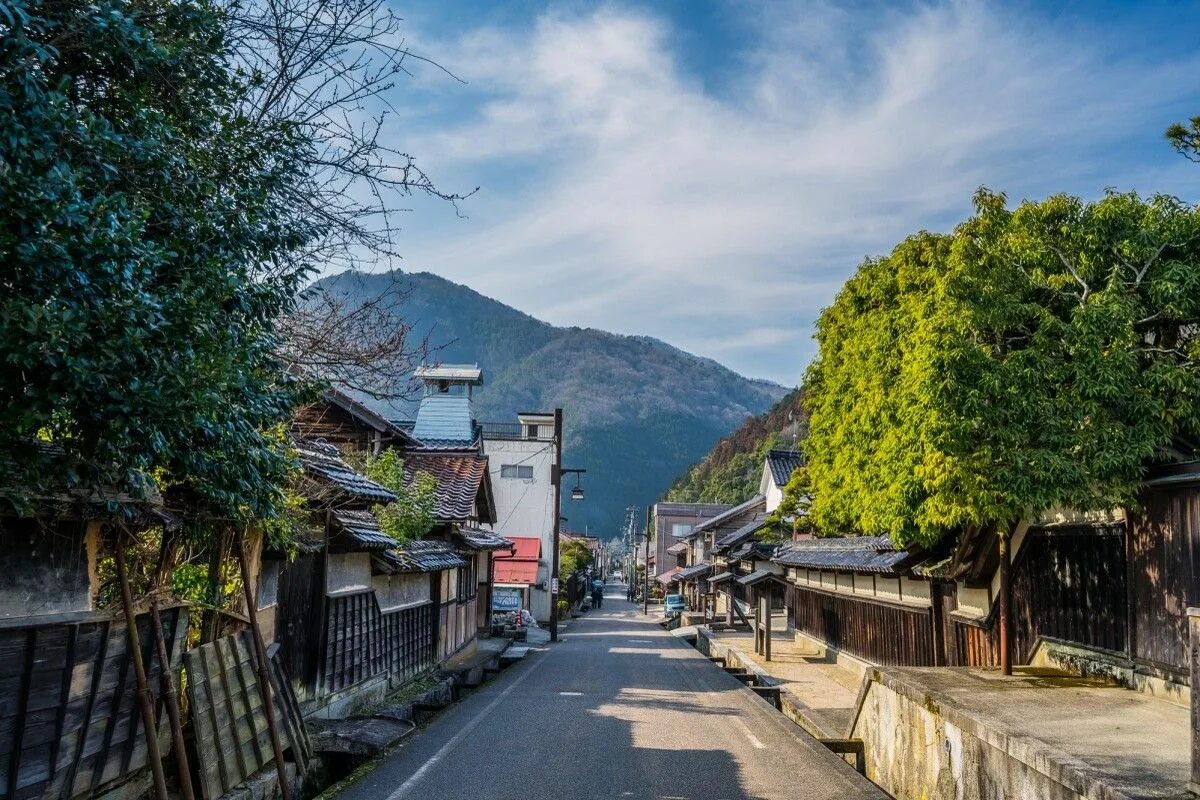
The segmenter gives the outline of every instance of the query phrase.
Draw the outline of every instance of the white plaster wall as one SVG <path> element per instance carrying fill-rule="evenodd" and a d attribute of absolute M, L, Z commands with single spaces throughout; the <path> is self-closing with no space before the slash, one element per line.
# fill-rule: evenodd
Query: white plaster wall
<path fill-rule="evenodd" d="M 428 574 L 400 574 L 388 576 L 374 576 L 372 581 L 381 611 L 386 612 L 422 604 L 430 601 L 430 580 Z"/>
<path fill-rule="evenodd" d="M 874 579 L 872 575 L 863 573 L 853 573 L 853 588 L 855 594 L 873 596 L 875 595 Z"/>
<path fill-rule="evenodd" d="M 372 588 L 370 557 L 368 553 L 348 553 L 344 554 L 327 554 L 327 594 L 336 595 L 366 590 Z"/>
<path fill-rule="evenodd" d="M 931 601 L 931 586 L 929 582 L 920 580 L 916 580 L 906 577 L 902 577 L 900 582 L 902 598 L 904 602 L 923 604 L 928 605 Z"/>
<path fill-rule="evenodd" d="M 538 570 L 538 581 L 545 583 L 547 590 L 530 589 L 530 611 L 537 620 L 548 620 L 550 615 L 549 577 L 553 543 L 554 505 L 554 488 L 550 480 L 555 457 L 554 442 L 530 440 L 492 440 L 484 439 L 484 450 L 489 459 L 489 469 L 497 511 L 497 522 L 492 529 L 501 536 L 536 537 L 541 539 L 541 557 Z M 533 479 L 501 478 L 502 465 L 517 464 L 533 467 Z M 563 487 L 564 495 L 568 497 L 573 484 L 569 478 Z"/>

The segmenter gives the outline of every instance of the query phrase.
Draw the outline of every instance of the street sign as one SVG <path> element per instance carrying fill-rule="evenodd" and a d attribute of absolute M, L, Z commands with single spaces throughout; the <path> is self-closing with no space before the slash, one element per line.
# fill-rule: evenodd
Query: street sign
<path fill-rule="evenodd" d="M 551 594 L 558 594 L 559 590 L 559 578 L 557 577 L 552 578 L 551 589 Z"/>

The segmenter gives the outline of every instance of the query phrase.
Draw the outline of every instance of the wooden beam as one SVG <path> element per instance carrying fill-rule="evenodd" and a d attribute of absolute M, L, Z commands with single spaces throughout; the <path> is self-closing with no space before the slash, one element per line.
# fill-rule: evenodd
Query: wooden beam
<path fill-rule="evenodd" d="M 1191 767 L 1189 785 L 1190 792 L 1200 793 L 1200 608 L 1190 606 L 1187 610 L 1189 641 L 1189 656 L 1191 695 L 1190 717 L 1191 725 Z"/>
<path fill-rule="evenodd" d="M 997 528 L 999 562 L 999 631 L 1000 665 L 1003 675 L 1012 675 L 1010 598 L 1011 590 L 1010 561 L 1010 531 L 1004 528 Z"/>

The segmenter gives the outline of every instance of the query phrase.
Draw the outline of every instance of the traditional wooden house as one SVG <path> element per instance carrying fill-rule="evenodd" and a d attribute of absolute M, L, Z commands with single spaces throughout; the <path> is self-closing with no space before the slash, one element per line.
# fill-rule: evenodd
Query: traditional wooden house
<path fill-rule="evenodd" d="M 728 571 L 728 542 L 732 535 L 765 519 L 765 496 L 757 495 L 745 502 L 730 508 L 696 526 L 683 539 L 688 545 L 688 564 L 681 576 L 684 583 L 684 591 L 692 608 L 706 615 L 710 610 L 714 613 L 734 613 L 729 602 L 720 603 L 710 577 Z M 742 599 L 735 591 L 732 597 Z"/>
<path fill-rule="evenodd" d="M 124 787 L 140 793 L 149 788 L 151 771 L 143 710 L 139 705 L 138 667 L 144 670 L 155 740 L 162 756 L 174 755 L 162 682 L 164 673 L 172 674 L 177 687 L 188 622 L 187 607 L 168 602 L 157 608 L 160 625 L 145 607 L 123 613 L 120 600 L 101 609 L 100 563 L 112 568 L 112 532 L 170 524 L 157 499 L 138 500 L 111 492 L 82 496 L 65 493 L 37 498 L 28 515 L 21 515 L 0 499 L 0 569 L 6 578 L 0 586 L 0 798 L 82 798 Z M 132 637 L 128 619 L 135 619 Z"/>

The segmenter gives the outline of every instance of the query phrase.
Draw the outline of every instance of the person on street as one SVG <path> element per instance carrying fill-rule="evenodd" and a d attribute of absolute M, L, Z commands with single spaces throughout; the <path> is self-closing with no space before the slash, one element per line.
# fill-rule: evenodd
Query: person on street
<path fill-rule="evenodd" d="M 592 591 L 592 605 L 596 608 L 600 608 L 602 604 L 603 592 L 601 588 L 595 587 Z"/>

